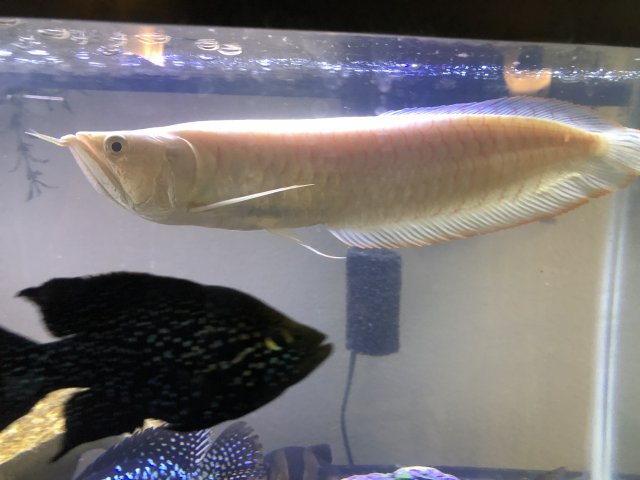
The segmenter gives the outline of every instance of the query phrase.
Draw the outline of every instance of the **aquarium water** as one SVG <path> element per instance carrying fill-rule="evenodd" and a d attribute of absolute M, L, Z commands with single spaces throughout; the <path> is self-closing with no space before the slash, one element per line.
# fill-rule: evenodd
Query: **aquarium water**
<path fill-rule="evenodd" d="M 253 29 L 124 24 L 0 18 L 0 254 L 0 326 L 39 343 L 55 340 L 34 306 L 14 294 L 57 277 L 74 277 L 120 271 L 143 272 L 242 290 L 299 322 L 325 333 L 334 346 L 333 354 L 305 379 L 262 407 L 242 417 L 258 434 L 265 453 L 287 446 L 330 445 L 335 478 L 414 465 L 434 466 L 461 479 L 532 479 L 564 466 L 566 478 L 638 478 L 640 474 L 640 367 L 638 311 L 640 276 L 640 185 L 636 184 L 564 215 L 491 234 L 418 248 L 397 249 L 368 259 L 347 248 L 320 225 L 295 232 L 304 243 L 341 260 L 315 254 L 291 240 L 267 231 L 244 231 L 157 224 L 131 214 L 94 190 L 68 151 L 25 135 L 31 130 L 58 138 L 79 131 L 118 131 L 210 120 L 287 119 L 377 115 L 391 110 L 452 104 L 524 95 L 558 99 L 593 108 L 601 117 L 640 128 L 640 50 L 628 48 Z M 81 455 L 65 457 L 64 468 L 41 459 L 38 443 L 0 465 L 0 479 L 72 479 Z M 0 451 L 21 439 L 1 435 Z M 39 425 L 45 429 L 54 418 L 45 414 Z"/>

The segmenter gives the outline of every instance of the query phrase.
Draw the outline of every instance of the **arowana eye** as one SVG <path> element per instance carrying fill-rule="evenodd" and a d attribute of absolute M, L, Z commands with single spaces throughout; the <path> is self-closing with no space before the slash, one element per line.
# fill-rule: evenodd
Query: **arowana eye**
<path fill-rule="evenodd" d="M 114 135 L 106 138 L 104 142 L 104 148 L 106 153 L 110 156 L 117 157 L 122 155 L 126 151 L 127 143 L 126 139 L 123 136 Z"/>

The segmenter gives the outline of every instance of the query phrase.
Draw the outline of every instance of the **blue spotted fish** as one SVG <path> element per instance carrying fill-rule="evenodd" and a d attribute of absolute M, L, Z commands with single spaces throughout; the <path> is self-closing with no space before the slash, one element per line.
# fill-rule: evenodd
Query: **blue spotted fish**
<path fill-rule="evenodd" d="M 75 480 L 160 480 L 165 479 L 188 480 L 266 480 L 266 473 L 263 461 L 262 448 L 258 438 L 251 427 L 244 422 L 235 422 L 222 432 L 214 441 L 212 429 L 183 433 L 175 432 L 162 427 L 146 429 L 127 438 L 102 454 L 79 475 Z"/>
<path fill-rule="evenodd" d="M 402 467 L 391 473 L 372 473 L 364 475 L 356 475 L 348 477 L 342 480 L 459 480 L 457 477 L 443 472 L 433 467 L 417 466 L 410 466 L 408 467 Z"/>

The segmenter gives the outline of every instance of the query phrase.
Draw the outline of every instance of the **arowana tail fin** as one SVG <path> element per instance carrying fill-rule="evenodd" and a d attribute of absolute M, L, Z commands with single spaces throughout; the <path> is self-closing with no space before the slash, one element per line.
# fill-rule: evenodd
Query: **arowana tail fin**
<path fill-rule="evenodd" d="M 607 131 L 603 133 L 609 142 L 609 152 L 606 157 L 606 161 L 612 165 L 621 167 L 633 175 L 636 176 L 640 175 L 640 130 L 629 128 L 618 128 Z"/>

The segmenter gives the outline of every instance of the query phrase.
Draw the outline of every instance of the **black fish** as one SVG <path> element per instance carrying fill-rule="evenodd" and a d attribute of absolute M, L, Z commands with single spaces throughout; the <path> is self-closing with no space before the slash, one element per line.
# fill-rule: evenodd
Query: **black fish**
<path fill-rule="evenodd" d="M 235 422 L 224 430 L 216 440 L 211 429 L 187 433 L 172 432 L 164 428 L 156 428 L 148 429 L 127 438 L 101 455 L 78 476 L 76 480 L 111 480 L 118 479 L 135 480 L 166 479 L 189 480 L 193 479 L 228 480 L 266 480 L 266 474 L 263 462 L 261 445 L 252 428 L 243 422 Z"/>
<path fill-rule="evenodd" d="M 66 431 L 62 449 L 55 459 L 81 443 L 134 430 L 148 418 L 164 420 L 172 430 L 187 432 L 206 429 L 218 423 L 244 415 L 264 405 L 313 371 L 331 352 L 331 344 L 323 344 L 326 335 L 292 320 L 251 296 L 230 288 L 202 285 L 185 280 L 140 273 L 119 272 L 89 277 L 53 279 L 40 286 L 23 290 L 18 295 L 32 301 L 41 309 L 47 329 L 60 340 L 45 344 L 37 344 L 0 328 L 0 430 L 27 413 L 34 404 L 50 391 L 71 387 L 87 388 L 71 397 L 65 406 Z"/>

